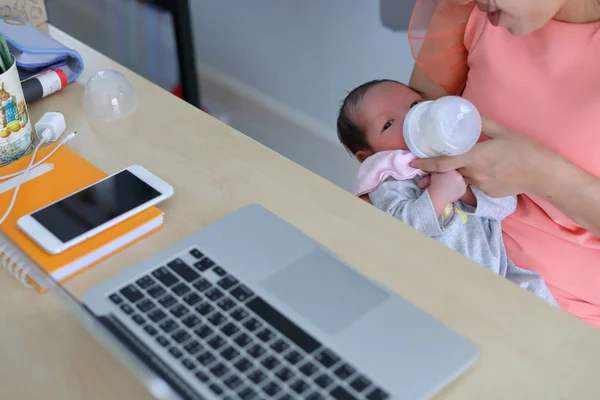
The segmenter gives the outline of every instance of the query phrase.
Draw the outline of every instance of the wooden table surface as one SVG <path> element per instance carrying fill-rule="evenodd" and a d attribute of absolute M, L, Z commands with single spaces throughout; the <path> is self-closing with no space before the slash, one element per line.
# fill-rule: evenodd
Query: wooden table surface
<path fill-rule="evenodd" d="M 330 249 L 360 271 L 384 284 L 475 343 L 480 351 L 480 359 L 470 371 L 440 394 L 439 398 L 458 399 L 600 399 L 600 386 L 596 383 L 600 368 L 600 332 L 560 310 L 554 309 L 538 299 L 353 196 L 138 76 L 55 28 L 49 26 L 50 35 L 83 54 L 86 66 L 84 76 L 64 90 L 30 106 L 31 118 L 35 122 L 44 111 L 59 110 L 65 114 L 68 129 L 80 132 L 69 146 L 109 174 L 135 163 L 146 166 L 173 185 L 177 195 L 160 207 L 165 211 L 166 226 L 157 233 L 67 282 L 65 286 L 77 297 L 96 284 L 248 203 L 262 204 Z M 0 309 L 0 349 L 0 399 L 146 399 L 151 397 L 129 371 L 92 337 L 54 296 L 24 289 L 7 274 L 0 274 L 0 291 L 3 305 Z M 135 114 L 121 121 L 106 123 L 85 118 L 82 103 L 84 84 L 93 73 L 106 68 L 122 71 L 134 86 L 139 97 L 139 107 Z"/>

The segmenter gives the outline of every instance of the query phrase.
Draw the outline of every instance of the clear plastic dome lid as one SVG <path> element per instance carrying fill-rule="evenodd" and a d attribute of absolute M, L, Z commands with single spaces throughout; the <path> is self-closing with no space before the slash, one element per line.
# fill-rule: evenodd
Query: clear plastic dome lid
<path fill-rule="evenodd" d="M 131 114 L 137 109 L 138 103 L 137 95 L 133 87 L 125 77 L 124 75 L 117 71 L 111 70 L 104 70 L 97 73 L 90 78 L 85 86 L 83 102 L 84 110 L 89 117 L 100 120 L 109 121 L 123 118 Z"/>

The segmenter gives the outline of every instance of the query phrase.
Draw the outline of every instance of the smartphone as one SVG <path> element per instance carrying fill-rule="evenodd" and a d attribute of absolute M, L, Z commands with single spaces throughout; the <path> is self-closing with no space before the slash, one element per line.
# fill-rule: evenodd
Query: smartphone
<path fill-rule="evenodd" d="M 127 168 L 51 204 L 18 219 L 17 223 L 18 227 L 22 231 L 49 254 L 58 254 L 116 225 L 140 212 L 165 200 L 174 194 L 174 189 L 161 179 L 143 167 L 135 165 Z"/>

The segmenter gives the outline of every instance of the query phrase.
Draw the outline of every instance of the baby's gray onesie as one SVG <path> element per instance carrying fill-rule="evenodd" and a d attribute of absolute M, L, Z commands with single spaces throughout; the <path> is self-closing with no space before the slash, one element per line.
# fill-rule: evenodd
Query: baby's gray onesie
<path fill-rule="evenodd" d="M 488 268 L 552 304 L 557 304 L 541 276 L 536 273 L 517 267 L 507 256 L 502 236 L 501 221 L 515 211 L 517 202 L 516 197 L 492 198 L 472 186 L 477 202 L 476 208 L 459 201 L 456 204 L 460 210 L 469 216 L 464 224 L 461 216 L 454 213 L 443 222 L 436 215 L 428 190 L 422 191 L 416 184 L 420 178 L 410 180 L 400 181 L 389 179 L 382 183 L 380 187 L 368 195 L 374 206 L 399 219 L 456 251 Z"/>

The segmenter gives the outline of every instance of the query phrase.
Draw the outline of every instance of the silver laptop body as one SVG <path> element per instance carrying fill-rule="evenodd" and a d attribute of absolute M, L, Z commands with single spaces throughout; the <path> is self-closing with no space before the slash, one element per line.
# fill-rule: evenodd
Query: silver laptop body
<path fill-rule="evenodd" d="M 83 305 L 152 371 L 162 377 L 182 399 L 428 399 L 465 371 L 476 360 L 477 350 L 471 343 L 381 285 L 370 280 L 339 260 L 336 256 L 292 226 L 260 206 L 248 205 L 97 286 L 83 296 Z"/>

